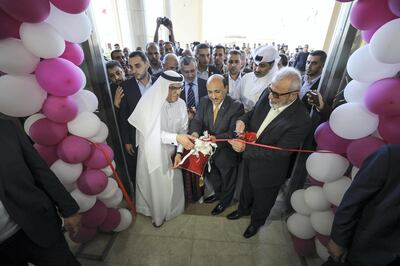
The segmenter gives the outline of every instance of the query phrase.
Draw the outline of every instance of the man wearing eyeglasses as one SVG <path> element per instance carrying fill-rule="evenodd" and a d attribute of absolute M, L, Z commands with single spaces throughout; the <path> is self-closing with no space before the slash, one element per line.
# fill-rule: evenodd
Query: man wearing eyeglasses
<path fill-rule="evenodd" d="M 253 55 L 254 62 L 253 67 L 254 72 L 246 74 L 241 80 L 239 84 L 235 93 L 231 95 L 234 99 L 238 99 L 240 101 L 244 104 L 245 111 L 249 111 L 252 109 L 262 93 L 265 89 L 271 82 L 272 78 L 274 77 L 278 70 L 277 63 L 280 59 L 278 52 L 273 46 L 269 45 L 265 45 L 260 47 L 256 49 Z"/>
<path fill-rule="evenodd" d="M 299 72 L 293 68 L 286 67 L 281 69 L 274 77 L 271 84 L 260 97 L 253 109 L 240 117 L 236 124 L 236 132 L 241 134 L 245 131 L 256 132 L 257 136 L 256 143 L 275 146 L 288 149 L 295 149 L 300 146 L 310 129 L 311 121 L 307 110 L 298 97 L 301 84 L 301 77 Z M 234 220 L 251 214 L 251 222 L 243 235 L 246 239 L 254 236 L 265 222 L 276 199 L 281 185 L 285 182 L 290 162 L 291 152 L 275 150 L 249 145 L 236 141 L 229 141 L 236 152 L 243 153 L 244 176 L 238 209 L 227 216 L 228 219 Z"/>

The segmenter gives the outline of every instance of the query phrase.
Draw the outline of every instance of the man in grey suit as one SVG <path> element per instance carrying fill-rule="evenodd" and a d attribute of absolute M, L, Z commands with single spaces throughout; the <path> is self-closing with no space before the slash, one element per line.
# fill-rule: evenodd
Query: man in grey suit
<path fill-rule="evenodd" d="M 224 79 L 222 75 L 217 74 L 210 77 L 207 82 L 207 89 L 208 97 L 201 98 L 198 109 L 194 118 L 191 123 L 189 131 L 193 136 L 197 137 L 207 130 L 212 139 L 219 138 L 233 138 L 236 120 L 244 113 L 244 105 L 227 95 L 227 87 L 224 83 Z M 211 169 L 210 173 L 206 173 L 206 177 L 211 183 L 215 192 L 215 198 L 220 201 L 213 210 L 211 214 L 216 215 L 222 213 L 232 200 L 236 182 L 237 169 L 238 163 L 238 155 L 228 143 L 219 142 L 218 147 L 211 159 Z"/>

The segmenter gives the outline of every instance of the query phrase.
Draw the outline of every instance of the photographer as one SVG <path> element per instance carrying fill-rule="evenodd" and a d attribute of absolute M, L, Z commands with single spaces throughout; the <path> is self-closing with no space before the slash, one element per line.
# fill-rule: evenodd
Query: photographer
<path fill-rule="evenodd" d="M 175 37 L 174 37 L 172 21 L 169 18 L 165 17 L 158 17 L 156 21 L 156 28 L 154 36 L 154 41 L 155 43 L 159 43 L 159 34 L 158 34 L 160 26 L 163 25 L 169 30 L 169 42 L 166 43 L 172 43 L 174 50 L 175 52 Z"/>

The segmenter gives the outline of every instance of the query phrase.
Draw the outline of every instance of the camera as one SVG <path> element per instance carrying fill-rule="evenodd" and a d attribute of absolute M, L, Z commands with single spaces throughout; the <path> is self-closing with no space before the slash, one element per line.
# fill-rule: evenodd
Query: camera
<path fill-rule="evenodd" d="M 163 17 L 162 19 L 161 17 L 161 24 L 165 26 L 169 26 L 171 22 L 167 17 Z"/>

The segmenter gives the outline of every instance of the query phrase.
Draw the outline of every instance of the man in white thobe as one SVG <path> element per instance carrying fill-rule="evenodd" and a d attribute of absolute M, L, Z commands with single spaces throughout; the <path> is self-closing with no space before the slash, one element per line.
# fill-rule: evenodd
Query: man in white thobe
<path fill-rule="evenodd" d="M 180 169 L 176 169 L 178 164 L 171 161 L 177 150 L 177 156 L 184 148 L 189 149 L 193 148 L 193 137 L 186 134 L 188 126 L 188 120 L 186 106 L 185 102 L 179 97 L 183 81 L 183 77 L 179 74 L 171 70 L 162 73 L 155 83 L 141 99 L 134 111 L 128 120 L 137 130 L 136 138 L 138 147 L 138 158 L 136 182 L 136 201 L 137 211 L 147 216 L 151 216 L 155 227 L 161 226 L 164 222 L 177 216 L 183 212 L 184 208 L 184 191 L 182 174 Z"/>
<path fill-rule="evenodd" d="M 234 93 L 229 95 L 233 98 L 243 103 L 245 111 L 250 111 L 258 100 L 263 91 L 270 85 L 273 77 L 274 77 L 278 70 L 277 64 L 280 59 L 278 51 L 274 47 L 270 45 L 266 45 L 258 48 L 254 51 L 253 56 L 254 63 L 253 64 L 253 68 L 254 72 L 249 73 L 243 76 L 238 85 Z"/>

